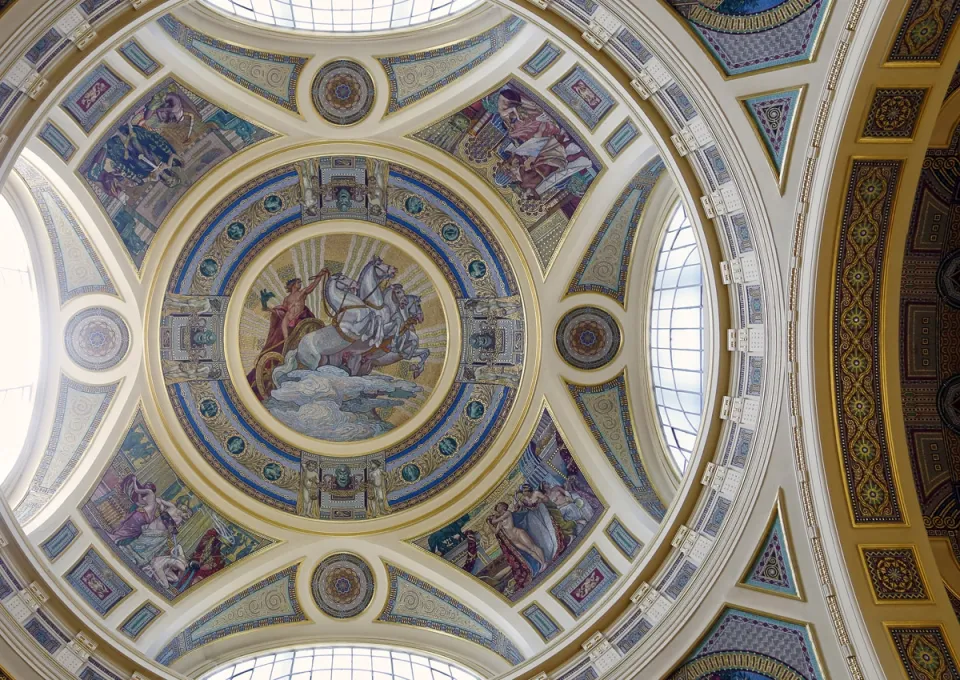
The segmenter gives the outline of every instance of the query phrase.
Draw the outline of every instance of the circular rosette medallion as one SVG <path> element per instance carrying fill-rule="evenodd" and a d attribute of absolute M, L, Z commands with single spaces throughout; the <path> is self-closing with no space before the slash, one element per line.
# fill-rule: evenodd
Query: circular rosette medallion
<path fill-rule="evenodd" d="M 593 307 L 582 307 L 570 311 L 561 320 L 557 328 L 556 339 L 558 350 L 566 363 L 583 370 L 595 370 L 608 364 L 618 353 L 621 343 L 621 333 L 616 320 L 604 310 Z"/>
<path fill-rule="evenodd" d="M 323 66 L 314 79 L 312 89 L 312 98 L 317 111 L 328 121 L 337 125 L 351 125 L 361 121 L 368 115 L 372 108 L 375 96 L 374 84 L 368 72 L 358 63 L 348 60 L 337 60 Z"/>
<path fill-rule="evenodd" d="M 399 243 L 353 233 L 332 233 L 297 242 L 269 260 L 243 295 L 243 310 L 239 318 L 238 342 L 245 383 L 237 388 L 251 392 L 272 418 L 305 437 L 339 443 L 358 442 L 376 438 L 410 422 L 422 411 L 438 388 L 447 352 L 447 332 L 444 308 L 434 280 L 440 275 L 429 270 Z"/>
<path fill-rule="evenodd" d="M 342 553 L 329 556 L 322 561 L 314 571 L 311 583 L 312 595 L 318 607 L 329 616 L 340 619 L 350 618 L 358 615 L 368 606 L 374 594 L 375 584 L 371 568 L 360 558 L 352 554 Z"/>
<path fill-rule="evenodd" d="M 73 316 L 68 322 L 65 333 L 65 346 L 71 358 L 78 366 L 91 370 L 106 370 L 115 366 L 123 359 L 129 347 L 129 332 L 126 322 L 117 314 L 109 309 L 97 307 L 84 310 Z"/>

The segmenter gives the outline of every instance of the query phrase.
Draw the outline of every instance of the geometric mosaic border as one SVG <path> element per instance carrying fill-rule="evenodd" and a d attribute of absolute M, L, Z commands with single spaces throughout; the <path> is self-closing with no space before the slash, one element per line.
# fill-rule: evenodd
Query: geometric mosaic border
<path fill-rule="evenodd" d="M 850 172 L 839 238 L 839 247 L 834 284 L 832 343 L 832 367 L 842 463 L 847 486 L 848 504 L 855 524 L 905 523 L 905 518 L 900 504 L 896 473 L 888 446 L 880 369 L 878 360 L 883 266 L 887 234 L 892 217 L 893 202 L 903 167 L 901 159 L 855 159 Z"/>

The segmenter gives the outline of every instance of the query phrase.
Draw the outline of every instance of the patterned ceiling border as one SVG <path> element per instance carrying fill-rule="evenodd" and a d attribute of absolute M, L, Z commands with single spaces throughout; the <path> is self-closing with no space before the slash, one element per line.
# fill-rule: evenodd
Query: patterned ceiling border
<path fill-rule="evenodd" d="M 830 60 L 830 77 L 819 97 L 814 118 L 816 122 L 808 142 L 796 202 L 793 232 L 792 263 L 789 274 L 787 359 L 794 368 L 788 375 L 788 392 L 790 404 L 792 439 L 804 517 L 818 574 L 820 587 L 831 615 L 833 632 L 839 643 L 851 650 L 846 662 L 851 676 L 855 680 L 865 680 L 863 657 L 876 670 L 876 658 L 869 653 L 861 654 L 859 646 L 854 646 L 850 636 L 851 627 L 863 629 L 856 613 L 851 617 L 849 608 L 842 604 L 834 575 L 838 567 L 830 563 L 827 551 L 832 539 L 823 533 L 832 521 L 826 510 L 819 507 L 814 493 L 816 477 L 811 468 L 811 460 L 817 456 L 816 446 L 808 447 L 804 433 L 806 419 L 816 419 L 816 414 L 808 410 L 803 394 L 810 384 L 804 373 L 810 374 L 811 367 L 805 365 L 805 334 L 809 331 L 802 314 L 805 299 L 806 283 L 804 276 L 806 256 L 819 231 L 807 227 L 818 224 L 814 196 L 829 190 L 814 186 L 814 180 L 821 165 L 821 151 L 836 141 L 834 137 L 828 140 L 828 123 L 838 110 L 842 116 L 844 99 L 837 96 L 838 83 L 852 52 L 851 45 L 873 40 L 873 34 L 864 33 L 860 26 L 866 6 L 866 2 L 856 2 L 851 5 L 844 24 L 850 36 L 837 45 Z M 950 26 L 940 24 L 934 33 L 949 33 Z M 927 0 L 915 0 L 914 5 L 922 5 Z M 925 65 L 916 62 L 902 65 Z"/>
<path fill-rule="evenodd" d="M 883 266 L 887 236 L 903 165 L 901 159 L 854 159 L 849 175 L 840 231 L 833 300 L 832 367 L 841 459 L 847 485 L 849 509 L 855 524 L 906 523 L 901 507 L 899 484 L 891 453 L 888 448 L 880 364 L 878 360 Z"/>

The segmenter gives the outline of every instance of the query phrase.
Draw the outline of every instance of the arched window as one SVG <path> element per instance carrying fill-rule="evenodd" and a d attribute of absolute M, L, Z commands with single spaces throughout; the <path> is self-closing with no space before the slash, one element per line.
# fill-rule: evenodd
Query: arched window
<path fill-rule="evenodd" d="M 678 204 L 671 215 L 660 245 L 653 288 L 650 333 L 650 352 L 653 387 L 662 433 L 672 458 L 681 473 L 685 470 L 693 451 L 701 422 L 704 382 L 704 324 L 701 256 L 691 224 L 682 205 Z"/>
<path fill-rule="evenodd" d="M 10 472 L 21 452 L 31 419 L 39 368 L 41 336 L 40 329 L 40 317 L 31 258 L 21 224 L 6 198 L 0 195 L 0 313 L 11 325 L 5 333 L 0 334 L 0 433 L 0 481 L 4 480 Z"/>
<path fill-rule="evenodd" d="M 203 680 L 481 680 L 477 675 L 453 664 L 427 655 L 394 649 L 370 647 L 337 646 L 294 649 L 276 651 L 226 665 L 204 676 Z"/>
<path fill-rule="evenodd" d="M 209 4 L 225 12 L 253 22 L 300 30 L 350 32 L 379 31 L 406 27 L 444 18 L 477 4 L 480 0 L 204 0 Z"/>

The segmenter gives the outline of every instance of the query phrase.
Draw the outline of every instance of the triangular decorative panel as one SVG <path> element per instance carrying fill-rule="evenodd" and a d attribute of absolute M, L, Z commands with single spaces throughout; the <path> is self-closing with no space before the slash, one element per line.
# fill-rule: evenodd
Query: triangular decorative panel
<path fill-rule="evenodd" d="M 504 47 L 527 23 L 517 16 L 512 16 L 483 33 L 468 39 L 439 48 L 416 53 L 382 57 L 377 58 L 386 73 L 390 88 L 388 112 L 393 113 L 416 102 L 448 85 L 480 64 Z"/>
<path fill-rule="evenodd" d="M 765 532 L 764 537 L 740 582 L 742 586 L 796 599 L 802 599 L 802 593 L 799 581 L 794 569 L 794 561 L 787 537 L 785 520 L 782 507 L 782 499 L 778 498 Z"/>
<path fill-rule="evenodd" d="M 513 665 L 521 664 L 525 657 L 499 628 L 462 603 L 431 585 L 390 564 L 385 564 L 388 575 L 388 593 L 387 600 L 376 621 L 401 624 L 435 630 L 476 643 L 498 654 Z"/>
<path fill-rule="evenodd" d="M 117 295 L 116 289 L 95 248 L 87 237 L 78 221 L 60 194 L 47 180 L 41 172 L 24 158 L 20 156 L 15 165 L 15 171 L 27 186 L 40 212 L 50 242 L 56 270 L 59 299 L 61 306 L 81 295 L 96 293 Z"/>
<path fill-rule="evenodd" d="M 785 169 L 788 163 L 793 139 L 794 127 L 802 103 L 805 87 L 764 93 L 740 99 L 749 119 L 754 126 L 757 134 L 765 150 L 779 186 L 782 192 L 786 175 Z"/>
<path fill-rule="evenodd" d="M 189 52 L 225 77 L 261 97 L 283 108 L 295 113 L 299 112 L 296 94 L 297 84 L 307 58 L 254 50 L 221 41 L 194 30 L 168 13 L 157 20 L 160 26 Z"/>

